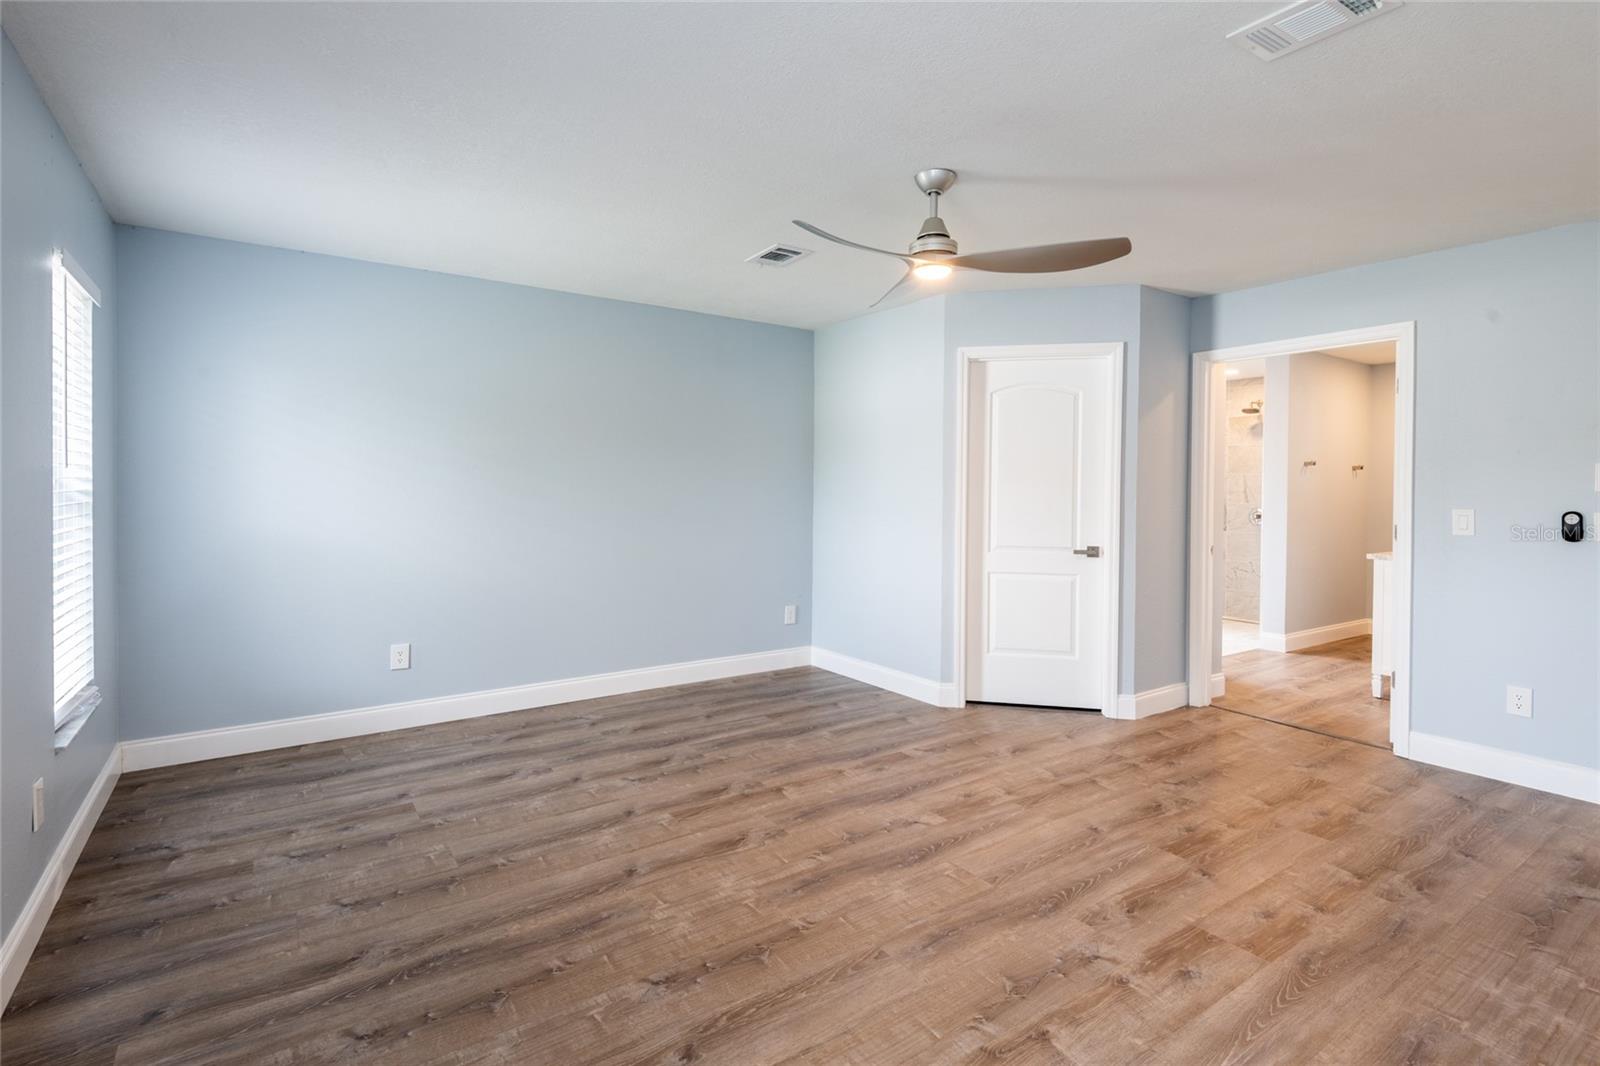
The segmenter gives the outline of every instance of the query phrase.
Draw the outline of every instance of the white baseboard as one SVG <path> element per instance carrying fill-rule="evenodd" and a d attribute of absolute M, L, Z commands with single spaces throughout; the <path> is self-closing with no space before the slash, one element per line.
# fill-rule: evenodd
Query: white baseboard
<path fill-rule="evenodd" d="M 1359 619 L 1337 624 L 1298 631 L 1285 634 L 1262 631 L 1259 635 L 1260 646 L 1263 650 L 1278 652 L 1293 652 L 1336 641 L 1370 634 L 1372 627 L 1371 619 Z"/>
<path fill-rule="evenodd" d="M 114 747 L 70 823 L 0 949 L 0 1010 L 8 1003 L 36 946 L 55 905 L 121 772 L 121 755 L 119 746 Z"/>
<path fill-rule="evenodd" d="M 933 680 L 848 656 L 819 647 L 812 647 L 810 662 L 816 667 L 935 706 L 954 707 L 961 705 L 957 698 L 955 684 Z"/>
<path fill-rule="evenodd" d="M 1210 696 L 1214 699 L 1223 696 L 1226 690 L 1226 679 L 1224 673 L 1219 672 L 1211 675 L 1210 681 L 1209 692 Z"/>
<path fill-rule="evenodd" d="M 1410 736 L 1409 759 L 1589 802 L 1600 804 L 1600 769 L 1505 750 L 1445 737 L 1414 732 Z"/>
<path fill-rule="evenodd" d="M 812 650 L 801 647 L 685 662 L 455 695 L 123 742 L 123 769 L 132 771 L 300 745 L 584 700 L 808 665 Z"/>
<path fill-rule="evenodd" d="M 1116 718 L 1127 720 L 1140 719 L 1180 708 L 1188 705 L 1188 686 L 1183 683 L 1176 683 L 1130 695 L 1119 695 Z"/>

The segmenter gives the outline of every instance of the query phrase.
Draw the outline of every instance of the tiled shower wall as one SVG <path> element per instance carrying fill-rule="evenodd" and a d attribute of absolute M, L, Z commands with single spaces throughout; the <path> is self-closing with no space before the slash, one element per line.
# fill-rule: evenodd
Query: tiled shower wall
<path fill-rule="evenodd" d="M 1260 526 L 1251 520 L 1252 513 L 1261 507 L 1262 467 L 1262 415 L 1245 415 L 1242 410 L 1253 402 L 1264 400 L 1264 378 L 1228 379 L 1226 386 L 1227 437 L 1226 460 L 1226 491 L 1224 525 L 1224 615 L 1228 618 L 1259 621 L 1260 563 Z"/>

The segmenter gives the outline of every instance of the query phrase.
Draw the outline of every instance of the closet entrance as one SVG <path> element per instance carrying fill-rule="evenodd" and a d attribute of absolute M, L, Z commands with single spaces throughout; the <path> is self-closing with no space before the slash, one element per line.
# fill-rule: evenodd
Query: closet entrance
<path fill-rule="evenodd" d="M 1263 352 L 1208 353 L 1196 372 L 1206 394 L 1196 425 L 1208 438 L 1197 452 L 1205 537 L 1203 624 L 1206 658 L 1212 669 L 1204 683 L 1211 705 L 1381 748 L 1392 747 L 1397 648 L 1396 604 L 1403 589 L 1393 573 L 1403 517 L 1396 514 L 1397 501 L 1409 502 L 1409 457 L 1397 450 L 1397 425 L 1409 425 L 1409 405 L 1400 411 L 1402 338 L 1390 336 L 1339 343 L 1317 338 Z"/>

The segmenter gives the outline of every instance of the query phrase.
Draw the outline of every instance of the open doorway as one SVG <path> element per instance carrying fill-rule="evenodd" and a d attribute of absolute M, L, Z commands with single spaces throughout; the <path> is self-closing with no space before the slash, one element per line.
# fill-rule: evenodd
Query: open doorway
<path fill-rule="evenodd" d="M 1407 754 L 1410 714 L 1403 665 L 1409 661 L 1409 541 L 1412 330 L 1405 324 L 1196 355 L 1195 518 L 1192 534 L 1190 700 Z"/>
<path fill-rule="evenodd" d="M 1213 700 L 1216 706 L 1385 748 L 1389 747 L 1387 693 L 1373 656 L 1373 571 L 1392 557 L 1394 342 L 1285 354 L 1225 367 L 1223 535 L 1219 544 L 1223 577 L 1221 617 L 1224 693 Z"/>

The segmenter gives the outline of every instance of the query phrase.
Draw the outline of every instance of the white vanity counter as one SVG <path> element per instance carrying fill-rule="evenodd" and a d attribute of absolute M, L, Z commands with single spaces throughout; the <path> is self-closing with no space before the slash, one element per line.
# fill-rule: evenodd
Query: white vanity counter
<path fill-rule="evenodd" d="M 1392 621 L 1393 617 L 1392 551 L 1367 554 L 1373 565 L 1373 579 L 1372 664 L 1371 668 L 1372 694 L 1374 698 L 1384 698 L 1384 677 L 1393 673 Z"/>

